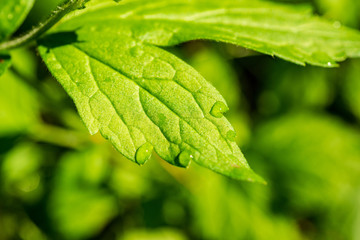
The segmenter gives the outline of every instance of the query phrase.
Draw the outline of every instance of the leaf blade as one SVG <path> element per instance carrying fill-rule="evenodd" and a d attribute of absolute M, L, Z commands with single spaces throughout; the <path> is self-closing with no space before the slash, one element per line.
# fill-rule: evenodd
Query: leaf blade
<path fill-rule="evenodd" d="M 251 170 L 236 143 L 226 138 L 226 133 L 234 130 L 225 117 L 219 118 L 212 117 L 210 113 L 211 107 L 218 101 L 225 102 L 221 95 L 192 68 L 171 54 L 154 46 L 140 42 L 123 32 L 113 35 L 105 32 L 94 36 L 89 29 L 83 28 L 77 32 L 79 38 L 77 42 L 53 48 L 42 45 L 39 49 L 41 55 L 50 70 L 73 99 L 85 124 L 93 135 L 98 131 L 106 138 L 126 157 L 135 162 L 137 149 L 149 142 L 160 157 L 172 164 L 179 165 L 177 159 L 181 156 L 182 161 L 187 158 L 215 171 L 234 178 L 252 181 L 264 181 Z M 184 152 L 189 155 L 184 157 Z"/>

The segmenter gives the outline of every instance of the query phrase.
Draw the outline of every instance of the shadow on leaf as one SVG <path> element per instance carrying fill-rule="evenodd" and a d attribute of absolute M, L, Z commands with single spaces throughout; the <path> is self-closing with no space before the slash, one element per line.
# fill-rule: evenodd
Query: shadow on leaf
<path fill-rule="evenodd" d="M 60 32 L 46 35 L 38 41 L 38 44 L 45 47 L 49 49 L 53 49 L 59 47 L 75 43 L 80 42 L 79 40 L 78 42 L 78 35 L 73 31 L 69 31 L 67 32 Z"/>

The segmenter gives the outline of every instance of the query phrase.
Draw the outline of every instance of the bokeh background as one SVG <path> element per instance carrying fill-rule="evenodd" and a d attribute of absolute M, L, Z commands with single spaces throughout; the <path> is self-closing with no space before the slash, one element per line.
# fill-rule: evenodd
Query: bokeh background
<path fill-rule="evenodd" d="M 71 100 L 57 82 L 52 78 L 39 58 L 34 47 L 12 51 L 14 65 L 0 80 L 0 240 L 17 239 L 29 240 L 66 239 L 73 240 L 84 239 L 149 240 L 157 239 L 180 240 L 186 239 L 293 240 L 301 239 L 332 240 L 360 240 L 360 60 L 348 60 L 335 69 L 325 69 L 311 66 L 303 67 L 234 46 L 204 41 L 194 41 L 169 49 L 194 67 L 223 94 L 230 108 L 227 116 L 237 131 L 237 141 L 253 169 L 268 181 L 267 186 L 232 180 L 192 164 L 189 170 L 177 168 L 168 164 L 155 156 L 144 166 L 140 167 L 125 159 L 107 142 L 100 135 L 90 136 L 81 121 Z M 356 28 L 360 27 L 360 2 L 356 0 L 317 0 L 300 2 L 313 5 L 315 12 L 342 24 Z M 34 8 L 19 33 L 28 29 L 50 13 L 59 0 L 37 0 Z"/>

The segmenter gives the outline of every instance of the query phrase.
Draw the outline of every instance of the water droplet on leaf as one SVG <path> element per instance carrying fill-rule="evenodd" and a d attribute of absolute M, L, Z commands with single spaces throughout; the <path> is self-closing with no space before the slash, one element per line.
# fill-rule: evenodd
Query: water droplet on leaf
<path fill-rule="evenodd" d="M 175 164 L 180 167 L 187 168 L 190 164 L 193 159 L 194 159 L 194 155 L 190 152 L 186 150 L 182 152 L 176 157 Z"/>
<path fill-rule="evenodd" d="M 136 163 L 139 163 L 137 164 L 142 165 L 146 163 L 150 158 L 152 154 L 153 148 L 153 146 L 149 143 L 147 142 L 140 147 L 139 147 L 137 151 L 136 150 L 135 159 Z"/>
<path fill-rule="evenodd" d="M 231 141 L 235 141 L 236 139 L 236 132 L 232 130 L 229 130 L 226 135 L 226 138 Z"/>
<path fill-rule="evenodd" d="M 223 117 L 223 114 L 229 110 L 228 106 L 226 106 L 226 104 L 222 102 L 219 101 L 215 103 L 212 108 L 210 112 L 211 115 L 217 118 L 219 118 Z"/>

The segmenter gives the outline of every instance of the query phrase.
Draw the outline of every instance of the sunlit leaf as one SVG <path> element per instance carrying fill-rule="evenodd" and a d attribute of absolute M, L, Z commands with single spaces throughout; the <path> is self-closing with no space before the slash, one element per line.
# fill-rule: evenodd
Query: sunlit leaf
<path fill-rule="evenodd" d="M 219 93 L 192 68 L 174 56 L 157 47 L 139 42 L 131 36 L 131 32 L 125 31 L 115 34 L 105 31 L 94 34 L 93 27 L 85 27 L 78 30 L 75 35 L 71 33 L 50 35 L 41 42 L 40 53 L 50 70 L 74 100 L 81 116 L 92 134 L 100 131 L 125 157 L 142 165 L 151 155 L 152 149 L 161 157 L 172 164 L 186 168 L 192 160 L 205 167 L 234 178 L 252 181 L 262 181 L 259 177 L 250 169 L 238 146 L 227 134 L 234 129 L 222 114 L 226 107 L 225 101 Z"/>

